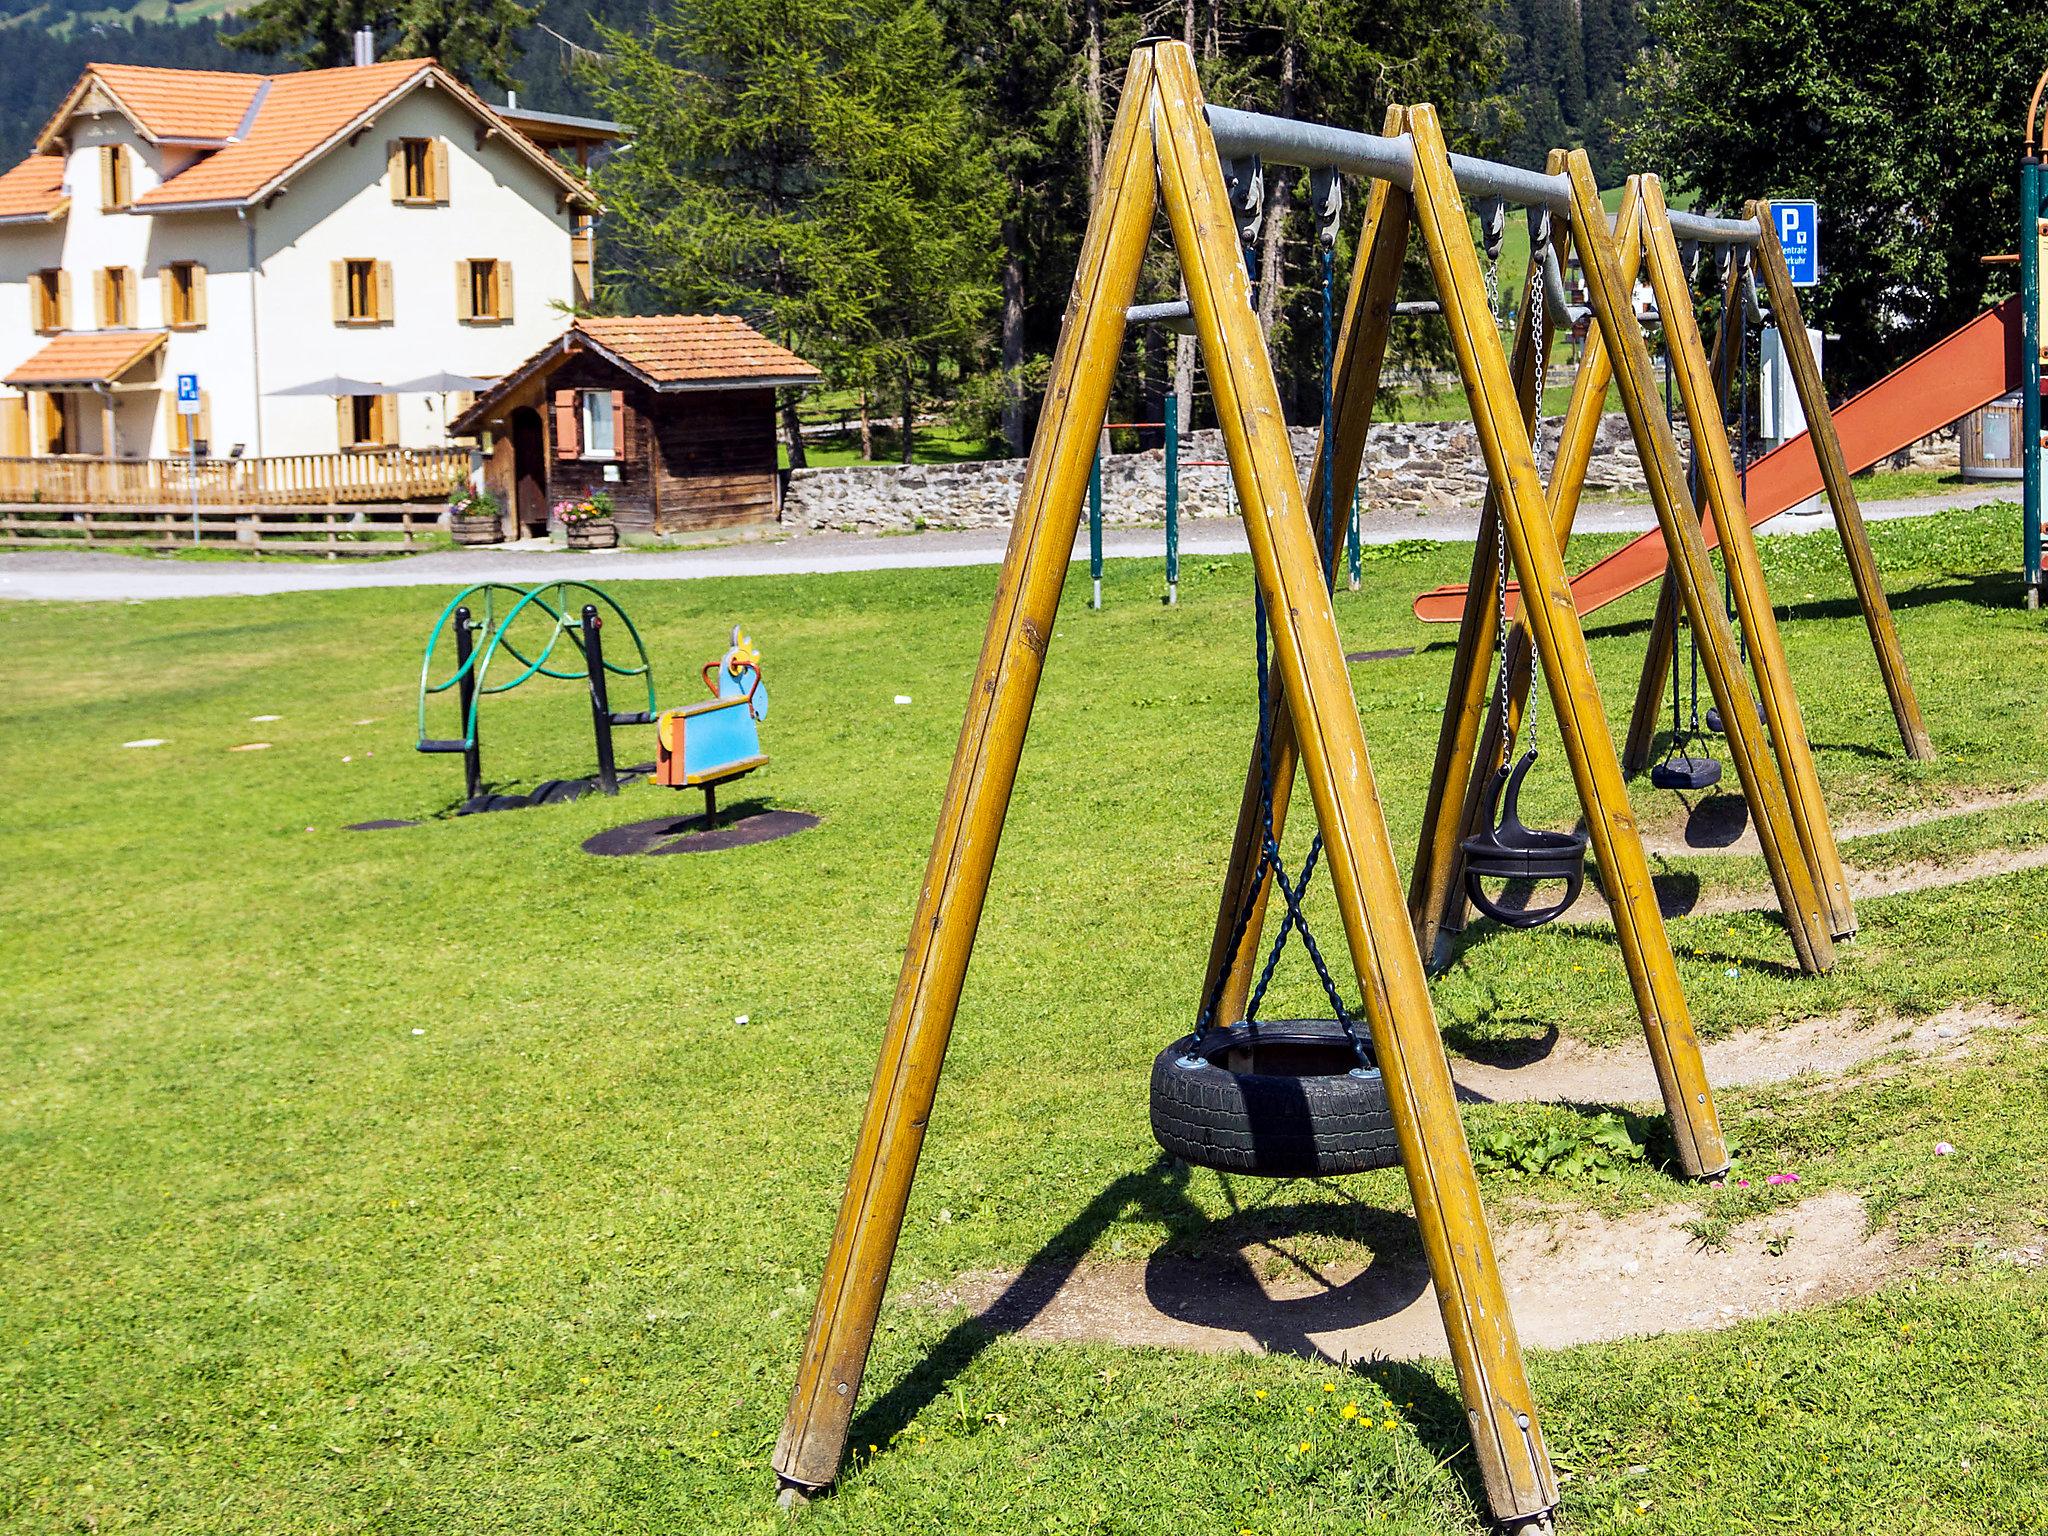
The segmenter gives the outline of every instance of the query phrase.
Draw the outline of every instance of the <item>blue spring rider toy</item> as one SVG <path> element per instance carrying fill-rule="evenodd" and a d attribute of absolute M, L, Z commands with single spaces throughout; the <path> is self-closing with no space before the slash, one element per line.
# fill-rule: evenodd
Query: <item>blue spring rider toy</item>
<path fill-rule="evenodd" d="M 717 787 L 766 765 L 769 759 L 761 748 L 758 726 L 767 714 L 768 694 L 761 673 L 761 657 L 740 625 L 734 625 L 725 655 L 701 669 L 710 698 L 681 708 L 661 712 L 657 721 L 657 759 L 654 783 L 675 788 L 701 788 L 706 795 L 705 821 L 715 820 Z"/>

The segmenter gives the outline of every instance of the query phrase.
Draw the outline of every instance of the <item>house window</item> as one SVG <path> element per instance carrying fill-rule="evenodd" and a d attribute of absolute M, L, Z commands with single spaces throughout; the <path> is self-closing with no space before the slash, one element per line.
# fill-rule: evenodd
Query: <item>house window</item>
<path fill-rule="evenodd" d="M 447 201 L 447 158 L 445 142 L 437 139 L 421 138 L 405 138 L 392 141 L 389 151 L 388 181 L 393 202 L 412 205 L 433 205 Z"/>
<path fill-rule="evenodd" d="M 47 333 L 66 329 L 68 319 L 68 284 L 60 269 L 44 269 L 32 274 L 30 285 L 32 323 L 36 332 Z"/>
<path fill-rule="evenodd" d="M 132 269 L 125 267 L 109 267 L 100 271 L 98 285 L 98 324 L 101 329 L 116 329 L 130 327 L 135 323 L 135 277 Z"/>
<path fill-rule="evenodd" d="M 599 390 L 579 390 L 579 407 L 582 453 L 583 458 L 615 458 L 615 418 L 612 392 Z"/>
<path fill-rule="evenodd" d="M 162 303 L 165 324 L 172 329 L 197 329 L 206 325 L 205 288 L 206 270 L 194 261 L 176 261 L 162 268 Z"/>
<path fill-rule="evenodd" d="M 170 451 L 177 456 L 205 455 L 211 437 L 210 416 L 210 396 L 205 390 L 200 393 L 197 412 L 182 412 L 174 390 L 166 392 L 163 398 L 169 424 L 167 438 Z"/>
<path fill-rule="evenodd" d="M 344 450 L 365 450 L 393 446 L 396 432 L 395 397 L 387 395 L 357 395 L 340 397 L 338 401 L 338 421 L 340 445 Z"/>
<path fill-rule="evenodd" d="M 349 325 L 373 325 L 390 323 L 393 318 L 391 266 L 389 262 L 366 258 L 355 258 L 332 262 L 332 302 L 334 323 Z"/>
<path fill-rule="evenodd" d="M 463 322 L 484 324 L 509 322 L 512 317 L 511 270 L 509 262 L 497 259 L 467 259 L 456 263 L 457 305 L 458 319 Z"/>
<path fill-rule="evenodd" d="M 114 211 L 127 208 L 131 201 L 131 181 L 129 155 L 125 145 L 101 145 L 99 152 L 101 183 L 101 211 Z"/>

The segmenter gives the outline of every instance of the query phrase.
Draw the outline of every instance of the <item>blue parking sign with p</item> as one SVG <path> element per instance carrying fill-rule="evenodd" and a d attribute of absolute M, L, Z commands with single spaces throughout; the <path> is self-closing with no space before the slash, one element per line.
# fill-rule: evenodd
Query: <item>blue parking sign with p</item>
<path fill-rule="evenodd" d="M 197 414 L 200 406 L 200 391 L 197 373 L 181 373 L 176 376 L 176 398 L 181 414 Z"/>
<path fill-rule="evenodd" d="M 1818 283 L 1819 272 L 1817 203 L 1810 200 L 1790 200 L 1772 204 L 1779 240 L 1791 280 L 1795 287 L 1813 287 Z"/>

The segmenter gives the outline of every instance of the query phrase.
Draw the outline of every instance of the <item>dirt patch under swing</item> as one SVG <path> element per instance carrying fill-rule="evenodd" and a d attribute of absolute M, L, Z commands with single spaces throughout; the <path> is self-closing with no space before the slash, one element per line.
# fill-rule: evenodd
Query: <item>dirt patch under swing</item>
<path fill-rule="evenodd" d="M 965 1307 L 999 1330 L 1034 1340 L 1165 1347 L 1206 1352 L 1282 1352 L 1327 1359 L 1440 1357 L 1448 1353 L 1441 1318 L 1420 1252 L 1411 1244 L 1364 1259 L 1312 1267 L 1261 1243 L 1208 1258 L 1159 1255 L 1144 1263 L 1085 1262 L 1038 1273 L 973 1272 L 911 1298 L 917 1305 Z M 1740 1224 L 1720 1248 L 1704 1248 L 1686 1227 L 1696 1208 L 1665 1209 L 1619 1219 L 1580 1213 L 1498 1230 L 1495 1251 L 1522 1344 L 1549 1349 L 1667 1332 L 1717 1329 L 1751 1318 L 1825 1303 L 1877 1288 L 1904 1262 L 1889 1232 L 1870 1232 L 1860 1196 L 1831 1191 Z"/>
<path fill-rule="evenodd" d="M 1708 1081 L 1722 1089 L 1782 1082 L 1811 1072 L 1836 1077 L 1878 1056 L 1902 1050 L 1923 1058 L 1961 1056 L 1976 1031 L 2011 1027 L 2016 1017 L 1987 1004 L 1957 1005 L 1918 1023 L 1894 1018 L 1871 1020 L 1853 1011 L 1770 1028 L 1743 1031 L 1722 1040 L 1701 1043 Z M 1639 1040 L 1607 1048 L 1584 1045 L 1552 1034 L 1523 1044 L 1509 1044 L 1481 1059 L 1453 1054 L 1450 1067 L 1462 1099 L 1487 1102 L 1655 1103 L 1660 1095 L 1646 1045 Z"/>
<path fill-rule="evenodd" d="M 1659 824 L 1644 827 L 1643 839 L 1646 852 L 1654 856 L 1747 855 L 1761 857 L 1762 850 L 1731 767 L 1722 786 L 1699 795 L 1678 794 L 1679 809 Z M 2048 783 L 2018 790 L 1969 796 L 1882 817 L 1846 818 L 1834 826 L 1839 843 L 1908 829 L 1933 822 L 2048 800 Z"/>

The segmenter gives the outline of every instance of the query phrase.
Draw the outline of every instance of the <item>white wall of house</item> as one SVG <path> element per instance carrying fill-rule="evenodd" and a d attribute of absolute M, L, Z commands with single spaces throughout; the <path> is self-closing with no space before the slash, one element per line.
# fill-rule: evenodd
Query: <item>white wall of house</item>
<path fill-rule="evenodd" d="M 504 374 L 561 331 L 574 292 L 570 211 L 560 200 L 561 187 L 499 134 L 477 141 L 478 119 L 447 91 L 422 85 L 388 108 L 358 136 L 307 165 L 265 206 L 238 212 L 101 212 L 98 150 L 117 141 L 130 149 L 133 197 L 154 188 L 194 152 L 150 146 L 117 112 L 74 119 L 67 176 L 69 216 L 54 224 L 0 225 L 0 375 L 10 371 L 47 343 L 31 326 L 30 278 L 60 260 L 70 277 L 72 330 L 94 329 L 96 274 L 112 265 L 136 271 L 137 327 L 155 330 L 167 325 L 160 274 L 173 261 L 195 261 L 206 269 L 206 325 L 169 333 L 154 385 L 123 393 L 116 420 L 121 457 L 165 456 L 171 450 L 174 378 L 196 372 L 206 394 L 213 455 L 331 454 L 342 448 L 333 398 L 281 396 L 276 391 L 338 374 L 390 385 L 440 371 L 488 377 Z M 392 317 L 375 326 L 336 324 L 331 301 L 332 263 L 353 258 L 384 260 L 391 267 Z M 414 136 L 446 144 L 446 201 L 424 208 L 394 202 L 387 177 L 391 141 Z M 457 263 L 483 257 L 510 263 L 510 318 L 500 324 L 459 320 Z M 397 400 L 398 443 L 409 448 L 442 446 L 453 400 L 408 393 Z"/>

